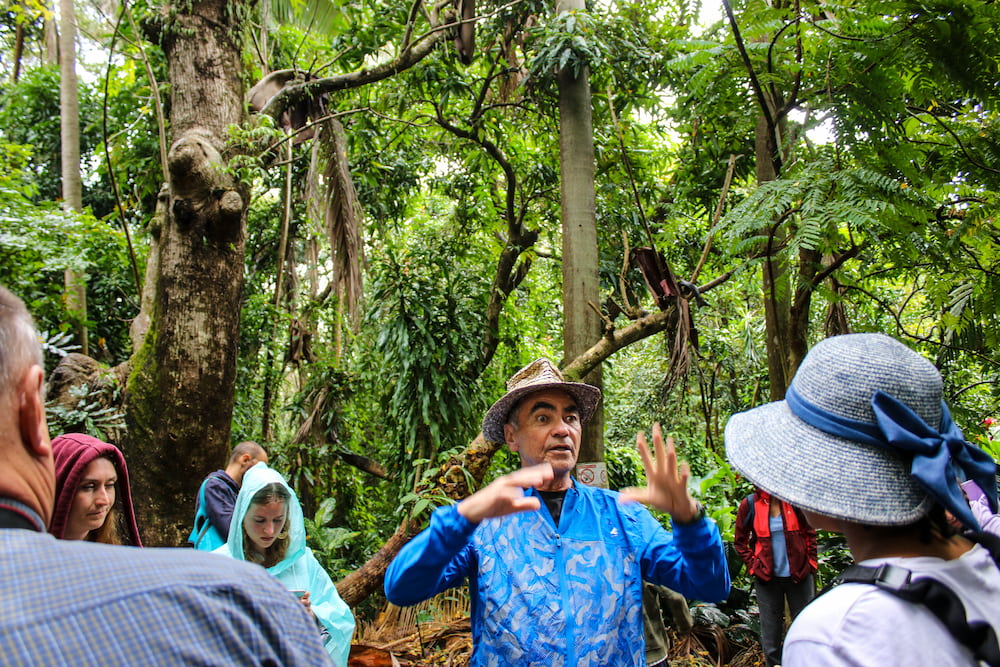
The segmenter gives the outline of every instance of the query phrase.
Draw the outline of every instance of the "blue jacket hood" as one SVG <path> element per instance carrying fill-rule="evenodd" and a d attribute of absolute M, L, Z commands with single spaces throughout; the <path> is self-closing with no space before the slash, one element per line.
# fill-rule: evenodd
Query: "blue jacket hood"
<path fill-rule="evenodd" d="M 280 473 L 261 462 L 252 467 L 245 473 L 240 491 L 235 504 L 229 538 L 226 545 L 228 553 L 238 559 L 245 560 L 243 545 L 243 522 L 253 496 L 268 484 L 275 483 L 281 484 L 288 490 L 290 497 L 287 510 L 287 524 L 289 532 L 289 547 L 283 560 L 267 570 L 276 576 L 287 568 L 306 552 L 306 537 L 303 513 L 295 492 L 287 483 Z"/>

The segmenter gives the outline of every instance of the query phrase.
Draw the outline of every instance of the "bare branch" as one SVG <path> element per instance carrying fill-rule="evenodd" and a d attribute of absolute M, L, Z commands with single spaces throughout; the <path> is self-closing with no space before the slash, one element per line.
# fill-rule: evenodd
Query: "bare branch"
<path fill-rule="evenodd" d="M 465 23 L 484 19 L 501 13 L 521 3 L 525 0 L 513 0 L 486 14 L 464 20 L 449 20 L 445 23 L 436 24 L 432 21 L 431 28 L 410 42 L 404 43 L 396 57 L 369 69 L 364 69 L 335 76 L 317 79 L 286 87 L 270 99 L 261 112 L 276 118 L 286 109 L 300 102 L 304 102 L 337 91 L 356 88 L 391 77 L 414 66 L 430 54 L 438 43 L 448 38 L 452 29 Z"/>
<path fill-rule="evenodd" d="M 755 95 L 766 123 L 769 135 L 772 139 L 774 153 L 772 157 L 776 172 L 781 173 L 781 157 L 777 145 L 777 129 L 775 120 L 762 87 L 751 62 L 730 4 L 729 0 L 723 0 L 723 5 L 733 32 L 736 45 L 742 59 Z"/>
<path fill-rule="evenodd" d="M 623 328 L 615 330 L 603 338 L 567 365 L 563 370 L 563 374 L 567 379 L 580 380 L 614 353 L 630 344 L 659 332 L 664 331 L 677 315 L 675 307 L 664 311 L 657 311 L 635 321 Z"/>
<path fill-rule="evenodd" d="M 728 161 L 727 170 L 717 207 L 713 216 L 710 229 L 714 229 L 721 217 L 725 202 L 731 183 L 735 168 L 736 161 L 743 155 L 731 154 Z M 712 244 L 714 232 L 710 232 L 706 240 L 703 251 L 698 263 L 689 280 L 692 283 L 696 283 L 698 277 L 707 260 Z"/>

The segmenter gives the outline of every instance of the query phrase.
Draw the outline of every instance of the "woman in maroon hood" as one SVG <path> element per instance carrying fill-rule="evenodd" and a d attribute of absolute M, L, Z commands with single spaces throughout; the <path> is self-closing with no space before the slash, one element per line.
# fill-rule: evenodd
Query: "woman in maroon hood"
<path fill-rule="evenodd" d="M 123 455 L 117 447 L 85 434 L 66 434 L 51 440 L 56 476 L 56 500 L 49 532 L 60 539 L 83 540 L 112 544 L 141 545 L 131 498 L 127 469 Z"/>

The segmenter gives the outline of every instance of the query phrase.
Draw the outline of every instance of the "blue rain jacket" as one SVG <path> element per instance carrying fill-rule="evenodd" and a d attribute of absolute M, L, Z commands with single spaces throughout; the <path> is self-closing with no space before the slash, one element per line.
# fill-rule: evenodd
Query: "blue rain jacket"
<path fill-rule="evenodd" d="M 329 633 L 326 648 L 337 667 L 346 667 L 355 625 L 355 621 L 351 610 L 341 598 L 329 576 L 306 545 L 306 537 L 303 513 L 294 491 L 287 484 L 281 474 L 262 463 L 258 463 L 246 472 L 234 509 L 229 540 L 215 552 L 244 560 L 242 524 L 252 498 L 259 490 L 268 484 L 277 482 L 288 488 L 291 498 L 288 514 L 290 543 L 285 558 L 277 564 L 266 569 L 289 590 L 305 590 L 310 593 L 311 609 Z"/>
<path fill-rule="evenodd" d="M 619 504 L 617 493 L 574 483 L 565 498 L 558 528 L 542 502 L 541 510 L 488 519 L 475 526 L 459 514 L 455 505 L 436 509 L 429 527 L 407 544 L 387 570 L 384 589 L 390 602 L 409 606 L 463 582 L 469 576 L 472 601 L 473 666 L 544 665 L 554 667 L 645 665 L 642 611 L 642 583 L 643 579 L 669 587 L 692 599 L 714 602 L 728 597 L 730 581 L 721 538 L 714 522 L 707 519 L 685 526 L 675 524 L 671 535 L 641 504 Z"/>

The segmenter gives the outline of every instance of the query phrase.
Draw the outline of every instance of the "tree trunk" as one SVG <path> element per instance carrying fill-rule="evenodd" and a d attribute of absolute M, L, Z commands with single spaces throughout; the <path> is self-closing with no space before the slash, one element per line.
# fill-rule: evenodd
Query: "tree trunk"
<path fill-rule="evenodd" d="M 230 425 L 233 405 L 244 259 L 246 210 L 249 199 L 248 189 L 224 172 L 226 127 L 245 121 L 243 74 L 239 35 L 243 34 L 242 11 L 234 11 L 225 0 L 208 0 L 173 6 L 161 40 L 170 71 L 172 145 L 168 154 L 169 186 L 164 192 L 156 275 L 148 328 L 134 357 L 126 391 L 126 417 L 129 429 L 128 457 L 133 478 L 134 498 L 145 543 L 152 545 L 180 545 L 191 526 L 194 499 L 203 476 L 225 462 L 229 447 Z"/>
<path fill-rule="evenodd" d="M 815 275 L 815 264 L 807 252 L 800 255 L 798 269 L 790 266 L 789 256 L 784 247 L 788 233 L 786 215 L 775 220 L 769 234 L 762 270 L 762 286 L 765 317 L 767 358 L 771 401 L 783 399 L 787 388 L 808 346 L 809 314 L 813 286 L 810 276 Z M 787 127 L 786 112 L 796 104 L 798 80 L 784 91 L 778 81 L 770 81 L 765 85 L 757 78 L 747 52 L 740 46 L 760 110 L 755 130 L 755 162 L 758 185 L 780 177 L 781 166 L 790 156 L 784 153 L 792 149 L 783 142 Z M 723 0 L 738 45 L 743 44 L 730 4 Z M 775 10 L 790 10 L 795 5 L 779 1 L 769 4 Z M 749 5 L 743 11 L 750 12 L 757 10 Z M 767 41 L 759 36 L 756 41 Z"/>
<path fill-rule="evenodd" d="M 791 300 L 787 262 L 779 249 L 785 239 L 780 223 L 776 223 L 768 242 L 770 247 L 762 265 L 762 284 L 765 318 L 766 345 L 771 401 L 783 399 L 788 377 L 784 353 L 788 348 L 789 314 Z M 755 132 L 756 174 L 758 185 L 777 179 L 777 173 L 774 161 L 774 140 L 762 115 L 758 120 Z"/>
<path fill-rule="evenodd" d="M 75 47 L 76 29 L 75 12 L 73 0 L 60 0 L 60 17 L 62 28 L 59 35 L 60 47 L 60 111 L 62 187 L 63 205 L 66 210 L 78 213 L 82 211 L 82 184 L 80 172 L 80 135 L 78 89 L 75 65 Z M 72 319 L 76 343 L 84 355 L 89 354 L 88 347 L 86 280 L 85 272 L 67 268 L 64 273 L 64 290 L 66 309 Z"/>
<path fill-rule="evenodd" d="M 386 569 L 405 544 L 420 531 L 420 523 L 416 521 L 404 521 L 380 549 L 359 568 L 344 577 L 336 585 L 339 594 L 346 604 L 354 608 L 382 586 Z"/>
<path fill-rule="evenodd" d="M 601 302 L 600 295 L 594 183 L 594 156 L 591 97 L 587 70 L 576 76 L 570 66 L 559 72 L 561 206 L 563 246 L 562 250 L 563 306 L 564 312 L 563 351 L 565 360 L 574 359 L 588 350 L 601 336 L 601 318 L 593 307 Z M 599 408 L 584 429 L 578 463 L 604 463 L 603 424 L 603 409 Z M 583 0 L 558 0 L 556 7 L 558 12 L 586 9 Z M 600 388 L 603 382 L 599 364 L 583 380 Z"/>
<path fill-rule="evenodd" d="M 19 79 L 21 63 L 24 45 L 24 23 L 18 22 L 16 29 L 14 48 L 12 58 L 13 63 L 12 82 L 17 83 Z"/>
<path fill-rule="evenodd" d="M 44 42 L 42 54 L 42 62 L 48 64 L 54 64 L 58 63 L 58 56 L 59 48 L 57 24 L 54 18 L 45 18 L 43 26 L 43 38 Z M 46 0 L 45 5 L 47 10 L 51 11 L 50 1 Z M 50 13 L 49 16 L 54 16 Z"/>
<path fill-rule="evenodd" d="M 130 337 L 133 355 L 140 350 L 148 332 L 155 304 L 157 277 L 160 272 L 160 242 L 169 199 L 169 186 L 163 186 L 159 192 L 154 214 L 147 225 L 149 237 L 149 249 L 146 262 L 146 268 L 140 298 L 140 311 L 132 321 L 130 325 Z"/>
<path fill-rule="evenodd" d="M 804 249 L 799 252 L 796 286 L 789 311 L 789 327 L 787 345 L 787 351 L 785 355 L 789 382 L 808 351 L 808 336 L 810 328 L 811 299 L 813 292 L 818 286 L 815 282 L 816 276 L 822 266 L 822 255 L 817 250 Z"/>

